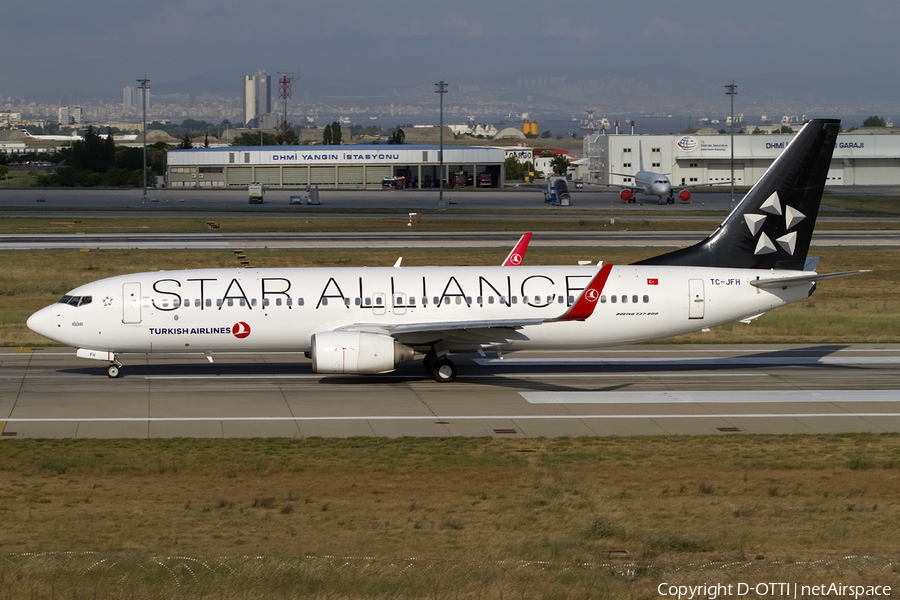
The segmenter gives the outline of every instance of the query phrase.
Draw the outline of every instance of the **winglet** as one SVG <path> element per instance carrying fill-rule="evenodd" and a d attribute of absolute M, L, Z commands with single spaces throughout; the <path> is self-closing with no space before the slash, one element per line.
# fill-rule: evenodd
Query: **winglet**
<path fill-rule="evenodd" d="M 546 320 L 550 322 L 573 321 L 582 321 L 590 317 L 594 310 L 611 272 L 614 265 L 610 263 L 604 265 L 582 292 L 576 301 L 568 311 L 559 317 Z"/>
<path fill-rule="evenodd" d="M 529 232 L 522 235 L 501 266 L 518 266 L 522 264 L 524 256 L 533 233 Z"/>

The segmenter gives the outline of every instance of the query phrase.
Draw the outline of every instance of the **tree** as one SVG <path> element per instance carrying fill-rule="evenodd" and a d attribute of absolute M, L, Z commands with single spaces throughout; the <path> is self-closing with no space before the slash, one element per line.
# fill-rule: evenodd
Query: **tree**
<path fill-rule="evenodd" d="M 508 156 L 505 160 L 504 167 L 505 165 L 506 180 L 515 180 L 520 178 L 525 173 L 525 167 L 515 156 Z"/>
<path fill-rule="evenodd" d="M 548 139 L 552 137 L 552 134 L 550 130 L 546 130 L 541 134 L 541 138 Z"/>
<path fill-rule="evenodd" d="M 565 155 L 561 154 L 557 154 L 553 159 L 550 164 L 553 171 L 555 175 L 559 176 L 563 176 L 567 171 L 570 164 L 569 159 Z"/>
<path fill-rule="evenodd" d="M 237 146 L 260 146 L 260 131 L 247 131 L 235 137 L 230 145 Z M 264 132 L 262 133 L 263 141 L 263 145 L 276 145 L 276 139 L 274 133 Z"/>
<path fill-rule="evenodd" d="M 204 142 L 204 148 L 209 148 L 209 144 L 208 133 L 205 135 Z"/>
<path fill-rule="evenodd" d="M 340 123 L 336 121 L 331 124 L 332 130 L 332 145 L 340 145 L 342 142 L 342 135 Z"/>
<path fill-rule="evenodd" d="M 886 123 L 885 119 L 879 116 L 868 116 L 863 122 L 862 127 L 885 127 Z"/>
<path fill-rule="evenodd" d="M 775 130 L 775 133 L 789 134 L 793 134 L 794 132 L 793 128 L 788 125 L 782 125 L 780 128 Z"/>
<path fill-rule="evenodd" d="M 552 150 L 543 150 L 540 155 L 541 158 L 551 158 L 556 155 L 555 154 Z"/>
<path fill-rule="evenodd" d="M 391 135 L 388 141 L 388 145 L 400 145 L 404 143 L 405 139 L 405 135 L 402 129 L 398 127 Z"/>
<path fill-rule="evenodd" d="M 179 145 L 179 149 L 193 149 L 193 144 L 188 132 L 185 132 L 183 137 Z"/>
<path fill-rule="evenodd" d="M 323 145 L 332 145 L 332 125 L 329 124 L 324 127 L 323 133 Z"/>

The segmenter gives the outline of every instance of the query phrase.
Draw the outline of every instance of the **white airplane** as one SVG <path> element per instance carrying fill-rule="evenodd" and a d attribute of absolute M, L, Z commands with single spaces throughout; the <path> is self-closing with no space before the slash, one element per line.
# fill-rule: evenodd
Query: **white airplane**
<path fill-rule="evenodd" d="M 614 175 L 634 179 L 634 185 L 608 184 L 622 189 L 620 196 L 627 204 L 636 202 L 635 194 L 640 193 L 648 195 L 657 196 L 659 204 L 667 203 L 672 205 L 675 201 L 674 189 L 667 175 L 660 173 L 645 170 L 643 164 L 642 147 L 639 142 L 639 169 L 636 174 L 610 173 Z M 702 187 L 713 185 L 730 184 L 731 180 L 727 182 L 720 182 L 701 184 L 696 184 L 688 186 L 679 186 L 680 192 L 678 196 L 681 201 L 686 202 L 690 200 L 691 196 L 689 189 L 693 187 Z"/>
<path fill-rule="evenodd" d="M 40 335 L 77 349 L 77 356 L 107 362 L 108 377 L 120 376 L 122 353 L 204 353 L 210 361 L 216 352 L 306 352 L 310 358 L 316 373 L 375 374 L 393 371 L 398 364 L 423 354 L 426 369 L 439 382 L 455 380 L 458 370 L 449 357 L 452 353 L 538 349 L 586 349 L 656 340 L 736 321 L 749 321 L 770 310 L 809 297 L 819 280 L 858 272 L 817 274 L 806 258 L 839 127 L 838 119 L 810 121 L 713 234 L 699 244 L 630 265 L 575 266 L 210 269 L 142 273 L 112 277 L 80 286 L 28 318 L 27 326 Z"/>
<path fill-rule="evenodd" d="M 67 136 L 68 135 L 36 135 L 32 134 L 26 129 L 20 129 L 26 139 L 40 140 L 45 141 L 67 141 L 72 142 L 79 141 L 83 141 L 83 137 L 79 135 L 75 134 Z"/>

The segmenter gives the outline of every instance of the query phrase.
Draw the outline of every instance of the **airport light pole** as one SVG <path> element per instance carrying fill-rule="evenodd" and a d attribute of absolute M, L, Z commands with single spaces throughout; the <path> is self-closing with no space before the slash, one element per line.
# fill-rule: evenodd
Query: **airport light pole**
<path fill-rule="evenodd" d="M 734 83 L 723 86 L 727 89 L 726 94 L 730 96 L 731 109 L 730 120 L 731 127 L 730 131 L 731 135 L 731 204 L 734 204 L 735 200 L 734 193 L 735 184 L 734 171 L 734 97 L 737 93 L 737 87 Z"/>
<path fill-rule="evenodd" d="M 139 89 L 141 90 L 142 102 L 142 122 L 143 154 L 143 194 L 142 203 L 146 205 L 148 203 L 147 192 L 147 145 L 146 118 L 147 96 L 149 89 L 149 79 L 144 78 L 136 81 L 140 83 Z"/>
<path fill-rule="evenodd" d="M 440 102 L 440 137 L 439 162 L 440 166 L 439 181 L 439 201 L 438 206 L 439 210 L 445 210 L 445 206 L 443 196 L 443 180 L 444 172 L 443 149 L 443 95 L 447 93 L 447 83 L 443 80 L 435 84 L 436 88 L 435 92 L 439 94 Z"/>

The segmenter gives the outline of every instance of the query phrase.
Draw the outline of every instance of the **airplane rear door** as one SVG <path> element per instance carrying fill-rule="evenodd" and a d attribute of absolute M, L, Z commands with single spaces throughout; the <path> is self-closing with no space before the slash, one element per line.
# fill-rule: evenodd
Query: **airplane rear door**
<path fill-rule="evenodd" d="M 704 283 L 702 279 L 689 279 L 689 319 L 704 319 L 705 306 Z"/>
<path fill-rule="evenodd" d="M 141 285 L 138 281 L 133 283 L 123 283 L 123 315 L 122 322 L 128 324 L 135 324 L 140 323 L 142 319 L 141 314 Z"/>

